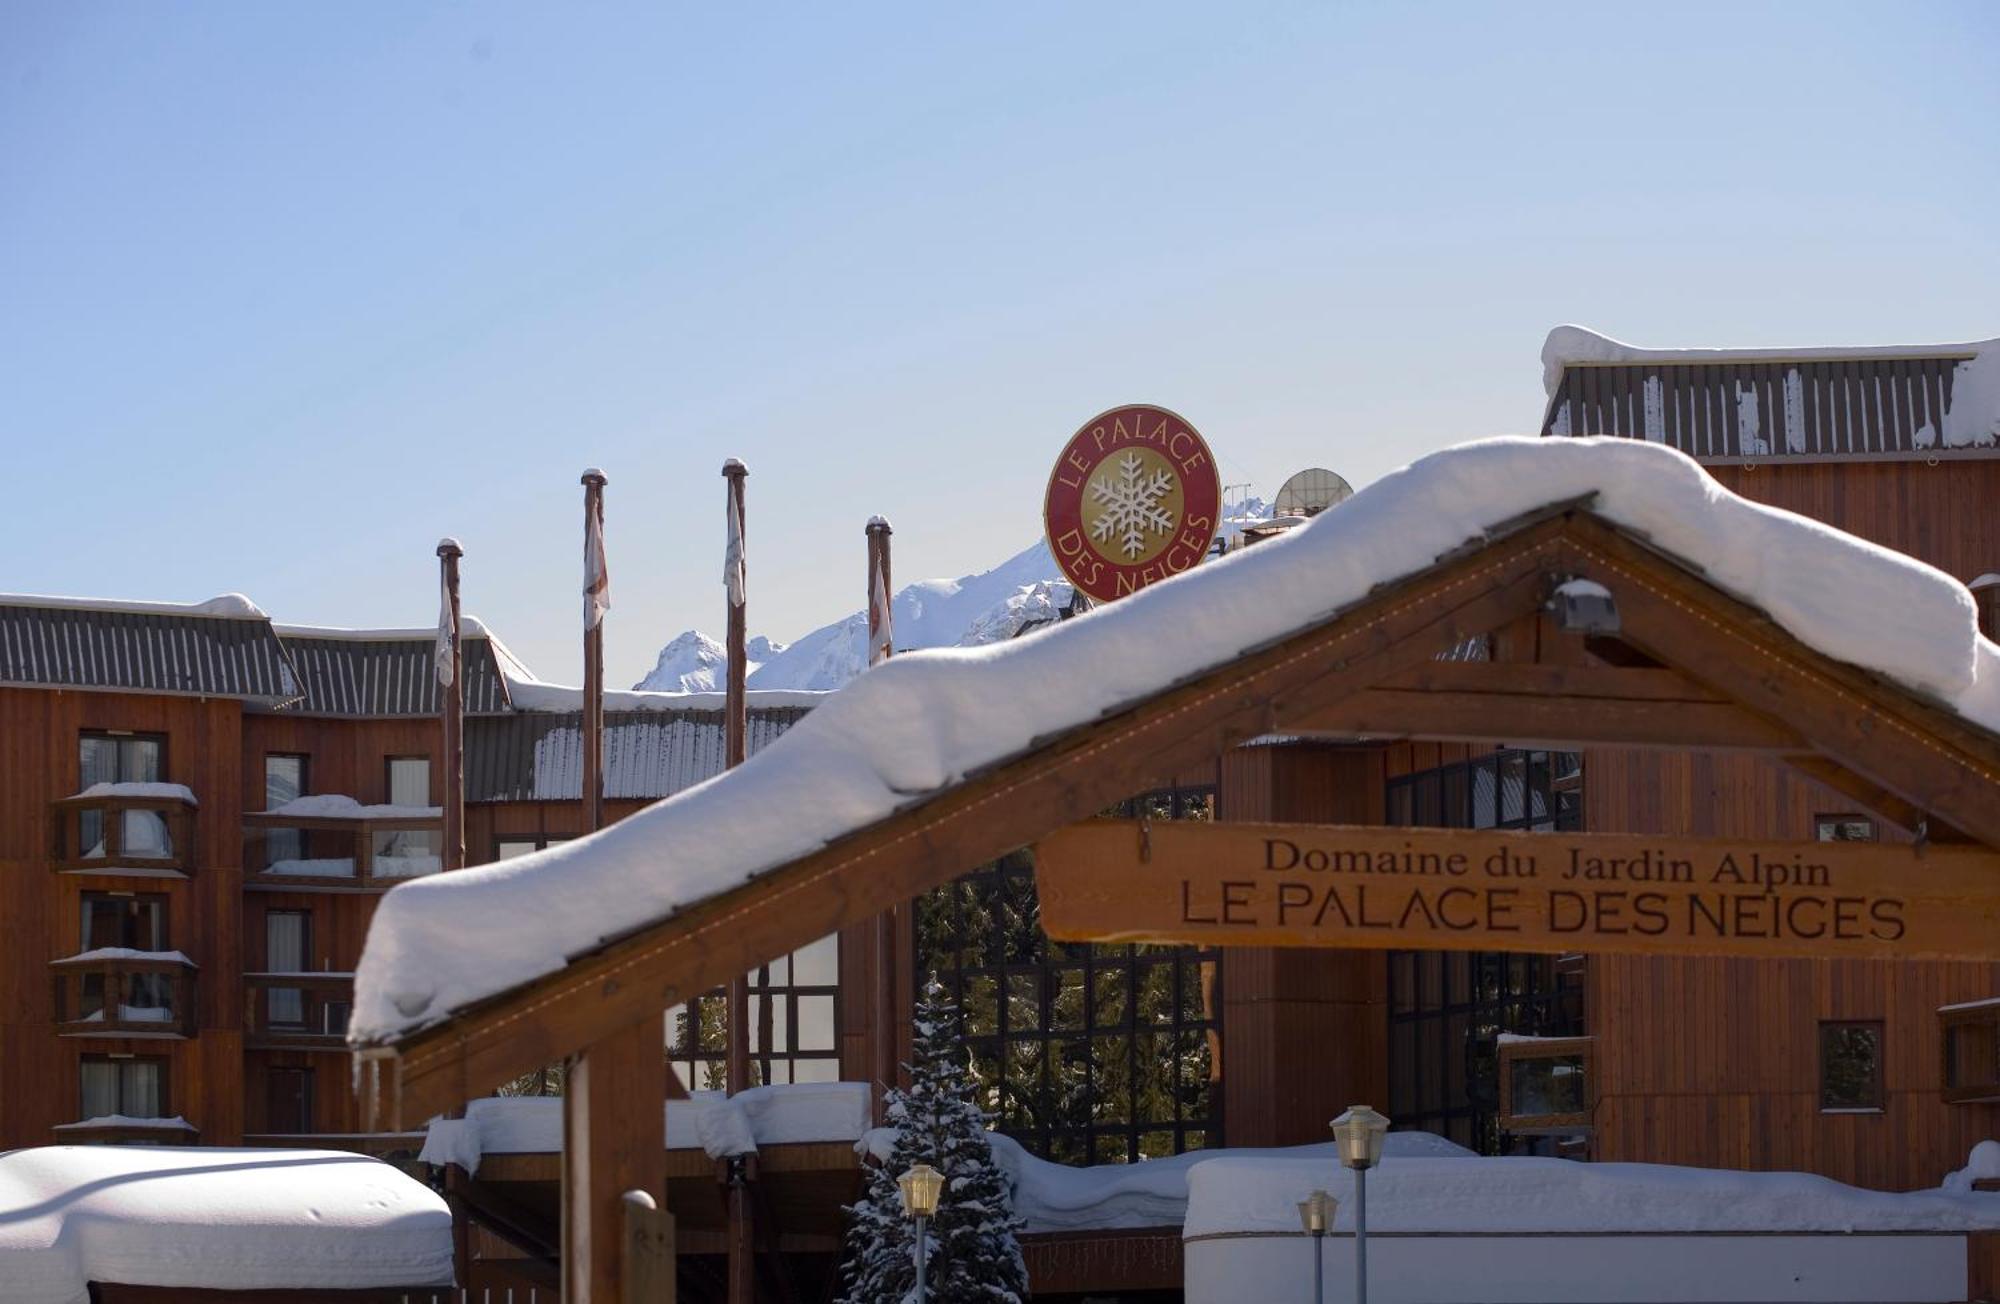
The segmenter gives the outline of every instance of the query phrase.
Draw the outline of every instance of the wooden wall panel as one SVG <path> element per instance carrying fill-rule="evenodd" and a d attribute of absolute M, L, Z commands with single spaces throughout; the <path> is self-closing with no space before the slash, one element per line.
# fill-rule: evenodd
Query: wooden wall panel
<path fill-rule="evenodd" d="M 2000 571 L 2000 487 L 2000 460 L 1970 460 L 1932 467 L 1922 462 L 1828 463 L 1712 467 L 1713 478 L 1741 495 L 1835 524 L 1843 530 L 1923 560 L 1966 582 L 1987 571 Z"/>

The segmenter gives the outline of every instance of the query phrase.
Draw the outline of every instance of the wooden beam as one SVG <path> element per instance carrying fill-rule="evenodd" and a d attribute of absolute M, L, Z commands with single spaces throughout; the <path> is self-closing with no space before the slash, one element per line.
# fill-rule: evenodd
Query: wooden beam
<path fill-rule="evenodd" d="M 621 1304 L 620 1285 L 626 1241 L 625 1194 L 639 1190 L 664 1207 L 666 1192 L 664 1114 L 666 1063 L 658 1014 L 610 1032 L 571 1058 L 563 1102 L 564 1125 L 562 1227 L 564 1298 L 570 1304 Z"/>
<path fill-rule="evenodd" d="M 1238 743 L 1270 731 L 1276 718 L 1328 705 L 1540 606 L 1565 519 L 1557 515 L 1522 527 L 1507 540 L 1461 554 L 1412 579 L 1381 588 L 1318 626 L 1234 658 L 1204 675 L 1106 718 L 1075 727 L 791 865 L 573 961 L 568 967 L 389 1045 L 362 1049 L 363 1065 L 385 1079 L 364 1100 L 393 1119 L 427 1118 L 468 1097 L 699 994 L 760 963 L 940 884 L 971 868 L 1213 758 Z"/>
<path fill-rule="evenodd" d="M 1963 832 L 1940 818 L 1931 816 L 1832 759 L 1820 755 L 1791 753 L 1780 757 L 1787 767 L 1810 779 L 1843 795 L 1869 813 L 1915 836 L 1925 836 L 1936 842 L 1961 843 L 1972 841 Z"/>
<path fill-rule="evenodd" d="M 1328 736 L 1500 742 L 1521 746 L 1567 748 L 1581 745 L 1781 753 L 1804 745 L 1790 729 L 1724 702 L 1573 696 L 1530 697 L 1503 693 L 1369 689 L 1315 712 L 1279 718 L 1282 732 Z"/>

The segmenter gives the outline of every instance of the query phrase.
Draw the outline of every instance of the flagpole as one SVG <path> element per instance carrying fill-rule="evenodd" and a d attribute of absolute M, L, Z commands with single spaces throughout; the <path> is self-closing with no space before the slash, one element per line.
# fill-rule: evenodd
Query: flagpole
<path fill-rule="evenodd" d="M 725 768 L 740 766 L 746 755 L 746 622 L 747 576 L 744 492 L 747 467 L 732 457 L 723 464 L 721 473 L 727 482 L 726 513 L 725 585 L 727 598 L 725 725 Z M 753 1304 L 755 1291 L 753 1237 L 748 1160 L 740 1156 L 727 1161 L 722 1175 L 726 1184 L 728 1213 L 726 1297 L 730 1304 Z M 726 1091 L 731 1096 L 750 1087 L 748 984 L 745 974 L 733 977 L 727 989 Z"/>
<path fill-rule="evenodd" d="M 465 864 L 463 761 L 463 666 L 459 563 L 464 551 L 457 540 L 446 536 L 436 547 L 441 569 L 440 641 L 448 640 L 448 649 L 441 646 L 435 667 L 440 684 L 444 763 L 444 828 L 441 861 L 444 871 L 460 869 Z"/>
<path fill-rule="evenodd" d="M 897 1084 L 897 986 L 895 968 L 895 935 L 902 915 L 893 907 L 878 913 L 873 922 L 872 945 L 874 976 L 873 1100 L 876 1124 L 885 1122 L 886 1092 Z M 890 659 L 894 650 L 892 588 L 890 578 L 891 524 L 878 515 L 866 524 L 869 661 L 870 667 Z"/>
<path fill-rule="evenodd" d="M 602 471 L 593 467 L 583 471 L 585 540 L 585 605 L 581 793 L 585 833 L 596 832 L 603 823 L 603 743 L 604 723 L 602 627 L 604 610 L 608 605 L 608 570 L 603 553 L 603 491 L 608 481 Z"/>

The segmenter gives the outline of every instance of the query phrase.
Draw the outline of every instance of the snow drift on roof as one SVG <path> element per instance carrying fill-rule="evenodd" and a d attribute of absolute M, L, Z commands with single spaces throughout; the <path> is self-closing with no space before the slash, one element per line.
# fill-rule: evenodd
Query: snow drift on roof
<path fill-rule="evenodd" d="M 1502 438 L 1449 448 L 1399 470 L 1302 526 L 1029 638 L 975 648 L 912 652 L 869 670 L 740 768 L 692 788 L 587 838 L 512 860 L 398 886 L 378 906 L 358 973 L 350 1041 L 366 1045 L 441 1020 L 460 1007 L 563 968 L 568 959 L 815 851 L 1045 739 L 1234 660 L 1248 650 L 1324 622 L 1380 585 L 1424 570 L 1444 554 L 1523 514 L 1595 493 L 1594 512 L 1646 536 L 1826 655 L 1874 670 L 1935 698 L 1986 728 L 2000 730 L 2000 649 L 1979 639 L 1970 591 L 1940 571 L 1809 519 L 1737 498 L 1681 452 L 1633 440 Z"/>
<path fill-rule="evenodd" d="M 1541 352 L 1546 392 L 1553 397 L 1565 366 L 1577 364 L 1675 365 L 1730 362 L 1853 360 L 1873 358 L 1969 357 L 2000 352 L 2000 339 L 1951 344 L 1785 348 L 1648 348 L 1619 341 L 1582 326 L 1565 323 L 1550 330 Z"/>
<path fill-rule="evenodd" d="M 228 593 L 195 603 L 182 603 L 42 595 L 0 594 L 0 605 L 48 608 L 62 608 L 186 617 L 268 620 L 267 615 L 248 597 L 239 593 Z"/>
<path fill-rule="evenodd" d="M 441 1197 L 384 1162 L 351 1153 L 303 1150 L 160 1147 L 52 1146 L 0 1154 L 0 1292 L 10 1304 L 87 1304 L 89 1282 L 238 1290 L 327 1290 L 452 1284 L 452 1218 Z"/>

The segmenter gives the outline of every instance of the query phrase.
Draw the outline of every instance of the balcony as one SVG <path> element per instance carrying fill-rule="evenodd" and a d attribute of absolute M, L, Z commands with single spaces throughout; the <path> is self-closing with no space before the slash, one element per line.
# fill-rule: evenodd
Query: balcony
<path fill-rule="evenodd" d="M 196 1032 L 195 964 L 179 951 L 156 952 L 104 947 L 52 962 L 55 1018 L 59 1035 L 156 1039 L 185 1039 Z"/>
<path fill-rule="evenodd" d="M 245 1046 L 249 1049 L 271 1049 L 344 1051 L 347 1026 L 353 1002 L 353 973 L 256 972 L 245 974 L 246 995 Z"/>
<path fill-rule="evenodd" d="M 100 783 L 52 803 L 53 863 L 56 872 L 112 874 L 145 877 L 183 877 L 193 871 L 196 798 L 184 785 L 160 783 Z"/>
<path fill-rule="evenodd" d="M 442 808 L 363 805 L 344 795 L 304 796 L 274 810 L 246 813 L 243 818 L 247 841 L 262 844 L 246 852 L 246 864 L 264 863 L 267 867 L 244 877 L 251 889 L 330 892 L 383 891 L 399 882 L 437 872 L 442 867 Z"/>
<path fill-rule="evenodd" d="M 1528 1037 L 1502 1034 L 1499 1040 L 1500 1127 L 1507 1132 L 1529 1135 L 1575 1135 L 1590 1131 L 1594 1106 L 1591 1062 L 1594 1051 L 1593 1037 Z"/>
<path fill-rule="evenodd" d="M 191 1145 L 199 1141 L 199 1129 L 181 1117 L 142 1118 L 119 1115 L 108 1115 L 54 1126 L 53 1131 L 57 1144 L 74 1145 Z"/>
<path fill-rule="evenodd" d="M 1942 1100 L 1948 1104 L 2000 1103 L 2000 997 L 1985 1000 L 1945 1006 L 1939 1009 L 1943 1046 Z"/>

